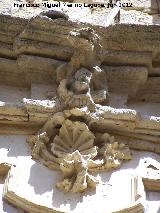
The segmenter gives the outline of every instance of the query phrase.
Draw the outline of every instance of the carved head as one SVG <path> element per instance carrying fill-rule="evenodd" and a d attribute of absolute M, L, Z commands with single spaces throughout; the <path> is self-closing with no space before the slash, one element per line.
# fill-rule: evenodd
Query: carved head
<path fill-rule="evenodd" d="M 83 94 L 88 92 L 89 91 L 89 87 L 92 75 L 92 73 L 87 70 L 88 69 L 82 68 L 78 70 L 75 74 L 75 81 L 73 83 L 73 89 L 75 93 L 79 94 Z"/>

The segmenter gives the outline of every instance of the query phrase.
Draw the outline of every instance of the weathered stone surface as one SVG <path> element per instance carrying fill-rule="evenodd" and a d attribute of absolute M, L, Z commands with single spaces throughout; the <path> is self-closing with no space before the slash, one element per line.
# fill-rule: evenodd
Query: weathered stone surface
<path fill-rule="evenodd" d="M 20 39 L 16 39 L 14 45 L 14 49 L 17 55 L 22 54 L 27 54 L 27 53 L 31 55 L 37 55 L 42 57 L 42 56 L 50 58 L 52 58 L 60 60 L 69 60 L 73 52 L 71 48 L 54 44 L 48 43 L 42 42 L 44 41 L 39 41 Z"/>
<path fill-rule="evenodd" d="M 141 120 L 140 119 L 138 123 L 137 121 L 137 127 L 140 128 L 145 129 L 149 129 L 154 130 L 152 129 L 159 130 L 160 126 L 160 118 L 155 116 L 143 116 Z"/>
<path fill-rule="evenodd" d="M 4 85 L 4 82 L 8 85 L 24 87 L 26 86 L 26 82 L 25 81 L 24 76 L 21 70 L 18 68 L 17 61 L 13 59 L 0 58 L 0 80 L 1 84 L 3 83 Z M 17 81 L 17 78 L 21 80 Z"/>
<path fill-rule="evenodd" d="M 143 205 L 139 203 L 140 204 L 136 204 L 122 210 L 114 212 L 112 213 L 135 213 L 139 212 L 140 213 L 144 213 L 144 209 Z"/>
<path fill-rule="evenodd" d="M 160 191 L 160 178 L 157 178 L 157 180 L 155 176 L 154 179 L 148 178 L 143 178 L 143 182 L 145 186 L 146 190 L 151 191 Z"/>
<path fill-rule="evenodd" d="M 12 17 L 11 15 L 2 15 L 1 13 L 0 18 L 0 41 L 7 43 L 12 44 L 16 36 L 23 30 L 27 23 L 27 20 L 16 17 Z"/>
<path fill-rule="evenodd" d="M 137 99 L 142 101 L 153 102 L 160 102 L 160 92 L 159 94 L 160 88 L 160 77 L 149 77 L 145 84 L 144 85 L 138 93 L 137 95 Z"/>
<path fill-rule="evenodd" d="M 160 65 L 160 53 L 159 52 L 154 56 L 153 61 L 153 67 L 158 68 Z"/>
<path fill-rule="evenodd" d="M 160 139 L 159 137 L 160 123 L 158 117 L 148 117 L 142 118 L 138 115 L 136 111 L 132 110 L 122 109 L 124 110 L 117 110 L 113 108 L 109 107 L 102 107 L 103 110 L 100 113 L 97 118 L 93 116 L 90 123 L 91 127 L 97 130 L 98 129 L 102 131 L 111 131 L 112 133 L 116 133 L 130 137 L 142 139 L 155 143 L 159 143 Z M 1 110 L 1 122 L 9 123 L 14 121 L 15 124 L 20 122 L 24 123 L 27 121 L 32 122 L 38 125 L 43 124 L 47 120 L 47 116 L 52 115 L 50 114 L 59 110 L 57 109 L 54 101 L 47 101 L 49 100 L 44 101 L 28 100 L 27 99 L 23 101 L 25 105 L 18 106 L 11 104 L 7 105 L 6 103 L 2 103 Z M 24 106 L 27 108 L 27 113 L 24 109 Z"/>
<path fill-rule="evenodd" d="M 0 102 L 0 123 L 5 123 L 9 122 L 13 124 L 15 123 L 19 124 L 17 123 L 21 123 L 25 122 L 24 123 L 28 122 L 28 114 L 25 108 L 21 105 L 3 102 Z"/>
<path fill-rule="evenodd" d="M 48 112 L 52 113 L 55 106 L 55 101 L 43 100 L 44 101 L 37 100 L 27 99 L 23 99 L 24 106 L 27 108 L 27 111 L 31 111 L 32 113 L 32 111 L 39 112 L 43 112 L 41 113 L 45 112 L 50 113 Z"/>
<path fill-rule="evenodd" d="M 128 65 L 141 66 L 139 65 L 144 66 L 144 65 L 150 68 L 151 66 L 152 68 L 152 52 L 133 51 L 121 51 L 111 50 L 107 50 L 105 51 L 104 52 L 104 59 L 103 64 L 110 65 L 117 65 L 115 66 L 125 65 L 123 64 L 130 66 Z"/>
<path fill-rule="evenodd" d="M 6 115 L 4 114 L 11 115 L 19 115 L 26 116 L 28 115 L 26 110 L 24 106 L 21 104 L 10 103 L 4 102 L 0 102 L 0 114 Z"/>
<path fill-rule="evenodd" d="M 140 51 L 151 51 L 158 52 L 160 47 L 160 42 L 159 26 L 153 25 L 149 26 L 145 25 L 135 25 L 133 24 L 129 25 L 123 24 L 119 24 L 121 25 L 108 26 L 110 27 L 106 28 L 106 32 L 103 36 L 104 40 L 103 47 L 107 49 L 125 50 Z M 99 31 L 103 33 L 103 28 Z M 107 41 L 109 42 L 104 42 Z"/>
<path fill-rule="evenodd" d="M 34 134 L 38 131 L 42 124 L 40 123 L 38 123 L 38 126 L 36 122 L 29 123 L 25 121 L 25 122 L 21 120 L 22 121 L 17 120 L 19 121 L 14 121 L 13 119 L 9 119 L 8 121 L 6 120 L 1 122 L 0 127 L 0 134 L 3 135 L 30 135 Z"/>
<path fill-rule="evenodd" d="M 22 71 L 20 72 L 23 72 L 24 77 L 27 84 L 35 83 L 39 83 L 43 81 L 43 83 L 56 83 L 56 69 L 59 65 L 63 63 L 63 62 L 48 58 L 46 58 L 35 56 L 21 55 L 17 60 L 18 65 L 18 69 Z"/>
<path fill-rule="evenodd" d="M 123 93 L 127 93 L 130 96 L 135 96 L 139 88 L 143 86 L 147 80 L 148 72 L 148 70 L 144 67 L 117 66 L 113 67 L 114 66 L 104 66 L 103 69 L 105 70 L 106 74 L 107 81 L 109 86 L 109 91 L 113 92 L 118 91 Z"/>
<path fill-rule="evenodd" d="M 130 138 L 128 134 L 128 137 L 126 136 L 115 135 L 115 139 L 121 143 L 122 141 L 123 143 L 128 145 L 130 149 L 144 151 L 153 152 L 159 154 L 160 154 L 160 144 L 156 144 L 156 143 L 154 144 L 151 142 L 144 140 L 142 140 L 134 138 Z"/>
<path fill-rule="evenodd" d="M 24 55 L 20 55 L 20 57 L 18 57 L 17 62 L 20 67 L 25 70 L 30 69 L 34 69 L 38 71 L 41 70 L 45 71 L 45 70 L 50 73 L 53 73 L 54 75 L 56 68 L 60 65 L 61 65 L 62 62 L 49 58 L 40 57 L 36 56 Z"/>
<path fill-rule="evenodd" d="M 160 77 L 160 67 L 156 67 L 158 68 L 153 68 L 149 70 L 149 75 L 150 77 L 157 76 L 155 77 Z"/>
<path fill-rule="evenodd" d="M 8 58 L 6 57 L 11 58 L 16 58 L 16 55 L 13 49 L 13 45 L 12 44 L 8 44 L 3 42 L 0 42 L 0 53 L 1 57 L 2 57 L 6 58 L 4 57 Z"/>
<path fill-rule="evenodd" d="M 5 163 L 0 163 L 0 175 L 4 176 L 7 175 L 12 166 L 11 164 Z"/>
<path fill-rule="evenodd" d="M 146 44 L 146 39 L 144 39 L 144 37 L 147 31 L 147 28 L 144 26 L 135 26 L 133 27 L 121 25 L 121 29 L 117 26 L 110 27 L 105 29 L 103 28 L 101 29 L 97 28 L 101 33 L 101 31 L 105 31 L 108 33 L 102 36 L 103 39 L 103 36 L 106 41 L 112 40 L 112 43 L 108 42 L 103 42 L 105 43 L 104 47 L 111 44 L 113 45 L 113 47 L 108 49 L 115 49 L 115 44 L 117 43 L 117 48 L 118 50 L 120 46 L 124 48 L 121 49 L 125 49 L 128 50 L 135 47 L 139 50 L 141 49 L 141 51 L 150 46 L 151 48 L 151 42 L 149 45 L 148 41 Z M 35 37 L 36 31 L 35 27 L 33 24 L 29 27 L 28 25 L 28 30 L 26 29 L 23 34 L 20 35 L 20 38 L 26 39 L 26 35 L 29 40 L 29 35 L 30 35 L 30 40 L 34 35 L 34 40 L 41 39 L 44 30 L 48 32 L 47 33 L 43 39 L 43 43 L 46 39 L 47 42 L 54 43 L 50 40 L 47 40 L 47 34 L 53 34 L 54 31 L 54 36 L 52 36 L 53 39 L 55 35 L 54 44 L 58 42 L 59 42 L 60 37 L 63 38 L 60 35 L 60 31 L 62 34 L 62 30 L 58 29 L 59 28 L 55 26 L 60 23 L 63 27 L 61 28 L 66 31 L 76 26 L 74 23 L 70 22 L 67 24 L 63 21 L 58 21 L 53 23 L 52 21 L 39 19 L 35 19 L 35 20 L 31 22 L 35 24 L 35 25 L 39 25 L 41 21 L 45 23 L 45 29 L 39 28 L 39 38 Z M 133 36 L 129 33 L 132 31 L 134 35 L 137 34 L 136 38 L 137 38 L 136 42 L 138 42 L 142 41 L 143 43 L 138 43 L 141 45 L 139 46 L 135 43 L 134 39 L 129 39 Z M 153 31 L 154 31 L 155 26 L 151 26 L 150 28 L 154 29 L 152 31 L 148 30 L 148 34 L 150 34 L 150 40 L 153 40 L 155 36 L 152 32 Z M 54 28 L 54 26 L 56 27 L 53 32 L 51 29 L 50 33 L 47 29 L 49 28 L 46 26 L 51 25 L 51 22 Z M 125 40 L 125 44 L 124 42 L 121 38 L 121 31 L 123 31 L 123 34 L 126 39 Z M 35 30 L 34 34 L 30 32 L 29 31 L 30 28 L 35 29 Z M 56 36 L 56 31 L 59 32 L 59 40 Z M 65 44 L 65 40 L 62 41 L 62 38 L 61 42 L 64 47 Z M 114 38 L 114 35 L 117 36 L 117 42 Z M 155 45 L 156 50 L 159 47 Z M 142 45 L 145 41 L 146 45 Z M 8 18 L 8 22 L 10 20 L 9 16 Z M 19 31 L 17 31 L 17 36 L 19 33 Z M 152 41 L 152 45 L 154 45 L 153 41 Z M 136 28 L 136 31 L 133 29 Z M 6 20 L 7 22 L 7 18 L 6 16 Z M 23 22 L 23 18 L 21 21 Z M 118 29 L 118 31 L 116 30 L 114 29 Z M 112 37 L 110 37 L 111 35 L 112 33 Z M 158 41 L 157 39 L 157 43 L 158 45 Z"/>
<path fill-rule="evenodd" d="M 73 50 L 70 45 L 67 38 L 68 34 L 74 27 L 79 28 L 85 25 L 81 24 L 77 25 L 71 21 L 67 22 L 66 20 L 58 20 L 54 21 L 37 17 L 27 21 L 25 19 L 15 18 L 11 21 L 12 20 L 11 16 L 7 16 L 1 15 L 1 20 L 3 27 L 2 26 L 3 35 L 8 36 L 12 40 L 5 40 L 1 37 L 0 37 L 2 49 L 1 47 L 0 53 L 3 57 L 7 57 L 14 58 L 21 54 L 37 55 L 42 57 L 49 58 L 45 60 L 50 60 L 50 58 L 61 60 L 69 60 L 73 52 Z M 107 65 L 111 65 L 111 66 L 120 64 L 134 66 L 149 66 L 149 73 L 152 63 L 152 52 L 160 52 L 159 43 L 159 32 L 158 34 L 159 26 L 151 26 L 148 28 L 145 26 L 134 26 L 136 25 L 128 26 L 122 24 L 120 28 L 119 25 L 116 25 L 105 28 L 94 27 L 100 34 L 102 38 L 102 42 L 104 51 L 104 64 Z M 33 83 L 41 83 L 44 78 L 46 82 L 51 82 L 50 79 L 43 76 L 43 79 L 37 71 L 36 73 L 32 68 L 31 72 L 33 72 L 32 78 L 34 79 Z M 22 75 L 23 84 L 27 86 L 31 83 L 31 73 L 27 75 L 24 83 L 23 74 Z M 12 84 L 11 79 L 9 82 L 7 73 L 9 72 L 9 68 L 5 68 L 8 72 L 1 74 L 6 75 L 6 82 L 8 79 L 8 84 Z M 17 71 L 21 73 L 25 70 L 17 70 L 11 72 L 10 78 Z M 13 21 L 16 26 L 13 30 L 10 26 Z M 5 27 L 4 22 L 10 27 L 7 28 Z M 13 83 L 15 84 L 14 76 L 13 78 Z M 3 63 L 3 59 L 1 59 L 1 63 Z M 43 22 L 43 27 L 40 26 Z M 14 46 L 12 51 L 12 45 Z M 28 21 L 30 22 L 27 26 Z M 21 27 L 17 26 L 21 25 Z M 14 35 L 14 39 L 12 38 Z"/>

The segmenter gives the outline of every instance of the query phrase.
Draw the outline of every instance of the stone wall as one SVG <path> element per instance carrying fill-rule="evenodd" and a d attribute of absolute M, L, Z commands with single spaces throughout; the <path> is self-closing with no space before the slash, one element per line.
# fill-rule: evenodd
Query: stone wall
<path fill-rule="evenodd" d="M 31 83 L 55 83 L 55 69 L 61 64 L 69 60 L 73 52 L 73 51 L 68 42 L 67 37 L 68 33 L 74 28 L 79 28 L 83 26 L 91 26 L 83 23 L 76 24 L 76 22 L 60 19 L 50 20 L 37 17 L 31 19 L 18 18 L 7 15 L 1 15 L 0 18 L 0 48 L 0 75 L 3 76 L 3 82 L 9 85 L 17 85 L 25 87 L 30 87 Z M 146 87 L 148 83 L 152 81 L 152 77 L 156 74 L 156 82 L 159 82 L 159 60 L 158 58 L 160 50 L 160 34 L 158 33 L 160 30 L 159 26 L 154 25 L 150 26 L 142 25 L 131 25 L 119 24 L 117 25 L 107 27 L 93 26 L 102 38 L 103 52 L 104 59 L 103 64 L 105 68 L 107 78 L 108 71 L 112 77 L 109 78 L 113 79 L 115 73 L 119 72 L 119 69 L 127 73 L 122 81 L 124 85 L 131 80 L 131 88 L 126 86 L 126 91 L 121 91 L 130 93 L 130 96 L 133 96 L 132 92 L 132 88 L 137 88 L 136 91 L 142 90 L 141 95 L 144 91 L 143 87 L 144 81 L 139 84 L 137 80 L 138 78 L 140 81 L 142 74 L 144 79 L 146 79 Z M 118 77 L 116 77 L 117 80 L 112 82 L 112 87 L 108 88 L 111 92 L 115 92 L 115 88 L 117 87 Z M 150 99 L 155 102 L 160 102 L 159 96 L 154 96 Z M 137 74 L 136 80 L 133 76 L 135 71 Z M 154 91 L 158 91 L 159 89 L 155 87 Z M 153 90 L 149 92 L 152 97 Z M 114 69 L 114 73 L 109 71 Z M 146 70 L 143 72 L 138 70 Z M 20 79 L 18 82 L 16 78 Z M 118 69 L 117 65 L 120 66 Z"/>

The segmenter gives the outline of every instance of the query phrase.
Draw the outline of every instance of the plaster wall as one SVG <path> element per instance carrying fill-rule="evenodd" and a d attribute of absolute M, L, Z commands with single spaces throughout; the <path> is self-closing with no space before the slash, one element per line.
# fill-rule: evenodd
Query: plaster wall
<path fill-rule="evenodd" d="M 60 174 L 57 172 L 51 171 L 31 159 L 29 148 L 25 140 L 27 136 L 1 135 L 0 138 L 0 163 L 5 162 L 16 165 L 14 172 L 12 173 L 14 177 L 11 181 L 10 185 L 15 193 L 20 196 L 35 203 L 53 208 L 53 207 L 65 212 L 91 213 L 104 212 L 111 210 L 124 207 L 131 204 L 131 179 L 140 169 L 143 162 L 148 159 L 153 159 L 160 162 L 160 156 L 152 153 L 133 151 L 133 160 L 123 164 L 121 168 L 112 172 L 105 172 L 100 174 L 99 177 L 102 181 L 97 187 L 96 191 L 87 192 L 80 194 L 74 194 L 70 193 L 66 194 L 56 189 L 55 184 L 60 178 Z M 143 183 L 141 187 L 143 198 L 143 203 L 145 204 L 147 213 L 158 213 L 160 205 L 160 193 L 148 192 L 145 200 L 145 193 L 143 190 Z M 11 207 L 2 201 L 0 206 L 1 212 L 10 212 L 15 213 L 22 212 Z M 1 183 L 1 192 L 2 190 L 3 183 Z"/>

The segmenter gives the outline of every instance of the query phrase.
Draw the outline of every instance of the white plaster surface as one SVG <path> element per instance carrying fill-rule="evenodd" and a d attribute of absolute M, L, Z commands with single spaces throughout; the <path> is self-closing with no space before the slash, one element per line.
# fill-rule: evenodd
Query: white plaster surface
<path fill-rule="evenodd" d="M 123 164 L 124 165 L 120 169 L 113 172 L 106 172 L 100 173 L 99 177 L 102 182 L 98 185 L 96 190 L 87 192 L 80 194 L 66 193 L 66 194 L 60 191 L 55 188 L 55 183 L 61 180 L 62 176 L 57 172 L 51 171 L 42 165 L 36 162 L 31 159 L 29 147 L 25 141 L 27 136 L 0 136 L 0 162 L 6 162 L 11 163 L 17 165 L 13 172 L 15 174 L 16 178 L 11 179 L 9 186 L 16 194 L 38 204 L 58 209 L 65 212 L 84 213 L 100 213 L 104 213 L 108 212 L 113 209 L 115 210 L 121 208 L 128 206 L 131 202 L 131 178 L 138 173 L 141 163 L 144 159 L 149 158 L 154 159 L 160 162 L 160 156 L 152 153 L 144 152 L 133 152 L 133 160 Z M 156 213 L 159 211 L 160 203 L 160 193 L 149 193 L 147 200 L 143 203 L 146 205 L 146 213 Z M 152 209 L 152 211 L 147 210 L 148 209 Z M 3 209 L 3 206 L 0 207 Z"/>
<path fill-rule="evenodd" d="M 30 98 L 30 93 L 29 89 L 21 88 L 10 86 L 0 85 L 0 101 L 9 102 L 18 102 L 23 101 L 21 100 L 25 97 L 26 98 Z"/>
<path fill-rule="evenodd" d="M 4 201 L 2 199 L 2 194 L 3 192 L 4 180 L 5 182 L 4 178 L 1 178 L 0 181 L 0 212 L 3 213 L 23 213 L 25 212 L 19 209 L 17 209 L 8 204 Z"/>
<path fill-rule="evenodd" d="M 21 162 L 22 159 L 29 154 L 30 154 L 29 150 L 27 148 L 26 143 L 24 143 L 26 136 L 0 136 L 0 163 L 6 162 L 17 165 L 18 161 Z M 4 183 L 4 178 L 0 177 L 0 213 L 24 213 L 24 211 L 15 208 L 8 204 L 2 200 L 2 196 Z"/>

